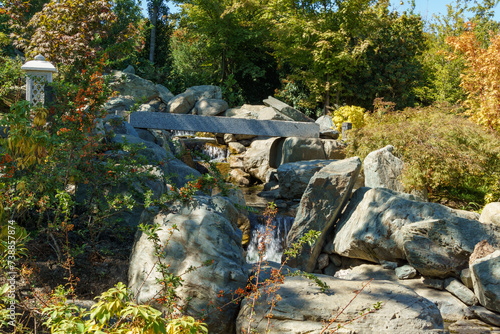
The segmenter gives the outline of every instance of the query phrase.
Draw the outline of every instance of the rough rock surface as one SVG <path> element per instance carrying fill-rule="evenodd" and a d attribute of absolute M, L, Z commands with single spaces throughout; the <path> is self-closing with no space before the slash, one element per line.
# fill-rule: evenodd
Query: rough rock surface
<path fill-rule="evenodd" d="M 466 304 L 471 306 L 476 304 L 477 306 L 478 300 L 474 294 L 474 292 L 469 289 L 458 280 L 452 277 L 449 277 L 444 282 L 444 288 L 459 299 Z"/>
<path fill-rule="evenodd" d="M 266 105 L 272 107 L 281 113 L 291 118 L 295 121 L 304 122 L 314 122 L 314 120 L 308 117 L 304 114 L 283 102 L 273 97 L 269 96 L 268 99 L 266 99 L 262 102 Z"/>
<path fill-rule="evenodd" d="M 317 138 L 309 138 L 289 137 L 285 139 L 278 152 L 277 159 L 277 166 L 287 163 L 292 162 L 309 160 L 326 159 L 326 156 L 323 147 L 321 139 Z"/>
<path fill-rule="evenodd" d="M 230 303 L 231 297 L 231 292 L 246 286 L 247 274 L 244 268 L 243 251 L 241 247 L 241 232 L 234 229 L 231 223 L 220 214 L 201 205 L 193 207 L 181 207 L 177 213 L 157 212 L 144 212 L 140 221 L 145 224 L 159 223 L 162 228 L 158 233 L 161 242 L 165 244 L 169 234 L 168 230 L 175 224 L 179 230 L 173 233 L 161 261 L 170 265 L 169 271 L 174 274 L 179 275 L 185 272 L 192 266 L 198 267 L 206 261 L 213 260 L 213 265 L 203 266 L 196 270 L 183 275 L 183 286 L 176 290 L 181 302 L 189 299 L 185 313 L 196 317 L 212 303 L 215 308 L 228 304 L 222 311 L 214 310 L 206 320 L 210 333 L 226 334 L 234 331 L 234 320 L 238 311 L 237 305 Z M 138 295 L 138 301 L 143 303 L 153 298 L 162 287 L 155 280 L 161 277 L 159 273 L 154 270 L 147 276 L 157 259 L 154 255 L 154 246 L 144 233 L 138 231 L 132 252 L 129 269 L 129 286 L 134 294 L 140 288 Z M 225 293 L 223 297 L 217 297 L 221 290 Z"/>
<path fill-rule="evenodd" d="M 392 154 L 394 148 L 391 144 L 387 146 L 372 152 L 367 155 L 363 163 L 365 179 L 365 186 L 372 188 L 386 188 L 400 192 L 404 192 L 404 188 L 399 179 L 404 165 L 403 161 Z"/>
<path fill-rule="evenodd" d="M 222 91 L 220 87 L 212 85 L 203 85 L 199 86 L 194 86 L 189 88 L 184 92 L 186 93 L 194 95 L 195 99 L 199 100 L 203 98 L 210 99 L 222 99 Z"/>
<path fill-rule="evenodd" d="M 335 252 L 344 256 L 362 259 L 378 263 L 381 260 L 393 261 L 406 260 L 423 275 L 439 277 L 447 277 L 453 275 L 459 275 L 461 270 L 467 267 L 468 259 L 478 241 L 486 239 L 495 245 L 500 245 L 500 228 L 464 218 L 469 214 L 437 204 L 416 201 L 414 196 L 395 192 L 387 189 L 379 188 L 360 188 L 353 195 L 349 204 L 337 225 L 337 230 L 334 240 Z"/>
<path fill-rule="evenodd" d="M 266 138 L 260 139 L 258 138 L 253 141 L 243 156 L 243 165 L 246 170 L 245 171 L 263 182 L 266 182 L 266 176 L 270 168 L 271 148 L 274 142 L 280 138 Z"/>
<path fill-rule="evenodd" d="M 142 78 L 134 74 L 120 71 L 114 71 L 112 78 L 111 87 L 116 90 L 122 95 L 132 96 L 136 101 L 145 100 L 149 101 L 160 96 L 158 89 L 154 83 L 148 80 Z"/>
<path fill-rule="evenodd" d="M 495 312 L 500 312 L 500 250 L 497 250 L 491 254 L 476 260 L 470 266 L 475 294 L 478 298 L 481 305 Z"/>
<path fill-rule="evenodd" d="M 419 296 L 411 290 L 401 285 L 385 281 L 374 281 L 355 298 L 349 306 L 329 328 L 333 329 L 337 328 L 337 324 L 345 322 L 358 315 L 361 310 L 371 307 L 379 301 L 383 302 L 383 306 L 378 310 L 362 319 L 345 326 L 340 333 L 378 333 L 382 334 L 403 333 L 447 333 L 443 328 L 443 321 L 438 309 L 432 302 Z M 279 291 L 281 298 L 272 311 L 273 316 L 270 320 L 271 333 L 313 333 L 318 334 L 322 331 L 323 325 L 353 299 L 353 291 L 359 289 L 362 285 L 363 281 L 349 281 L 337 279 L 319 274 L 319 278 L 330 286 L 330 291 L 323 293 L 313 282 L 301 277 L 295 277 L 287 278 Z M 273 297 L 263 294 L 256 305 L 254 320 L 251 327 L 258 333 L 265 333 L 267 322 L 265 316 L 270 310 L 269 300 Z M 237 333 L 247 329 L 252 302 L 248 299 L 244 299 L 237 320 Z"/>
<path fill-rule="evenodd" d="M 172 113 L 181 114 L 186 114 L 190 112 L 196 103 L 196 99 L 195 95 L 191 92 L 184 92 L 184 93 L 177 95 L 170 100 L 167 104 L 167 108 L 168 112 Z"/>
<path fill-rule="evenodd" d="M 312 248 L 306 245 L 299 256 L 294 259 L 289 265 L 310 272 L 314 270 L 316 260 L 320 253 L 326 238 L 350 197 L 355 182 L 361 168 L 361 160 L 357 157 L 347 159 L 333 162 L 324 167 L 320 170 L 311 178 L 307 187 L 302 197 L 295 220 L 288 234 L 288 246 L 297 241 L 303 236 L 311 230 L 320 231 L 321 235 Z"/>
<path fill-rule="evenodd" d="M 277 170 L 278 174 L 280 197 L 288 199 L 300 199 L 307 187 L 312 176 L 322 168 L 332 162 L 331 160 L 311 160 L 307 161 L 302 161 L 287 163 L 280 165 Z"/>
<path fill-rule="evenodd" d="M 339 141 L 331 139 L 321 139 L 322 144 L 326 159 L 331 159 L 329 160 L 335 159 L 335 160 L 339 159 L 343 159 L 346 157 L 345 146 L 344 144 Z"/>
<path fill-rule="evenodd" d="M 215 116 L 220 114 L 227 110 L 229 106 L 228 106 L 227 102 L 221 99 L 202 99 L 195 104 L 193 112 L 198 115 L 209 116 Z"/>
<path fill-rule="evenodd" d="M 500 202 L 494 202 L 488 204 L 484 207 L 479 220 L 483 223 L 493 224 L 498 225 L 500 225 Z"/>

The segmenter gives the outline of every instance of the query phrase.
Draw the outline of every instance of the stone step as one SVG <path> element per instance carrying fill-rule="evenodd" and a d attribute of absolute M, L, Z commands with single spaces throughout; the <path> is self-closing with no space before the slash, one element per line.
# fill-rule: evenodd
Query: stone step
<path fill-rule="evenodd" d="M 249 135 L 279 137 L 290 137 L 319 138 L 319 125 L 315 123 L 305 122 L 276 121 L 233 118 L 229 117 L 176 114 L 152 112 L 136 112 L 129 115 L 129 121 L 132 126 L 136 128 L 191 131 L 200 132 L 242 134 Z"/>

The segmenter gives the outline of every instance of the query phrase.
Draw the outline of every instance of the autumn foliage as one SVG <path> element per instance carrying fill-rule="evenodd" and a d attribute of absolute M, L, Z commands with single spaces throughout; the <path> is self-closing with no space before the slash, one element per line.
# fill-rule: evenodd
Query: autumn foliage
<path fill-rule="evenodd" d="M 470 111 L 471 119 L 478 124 L 484 125 L 491 129 L 498 131 L 500 130 L 500 34 L 491 35 L 490 44 L 487 48 L 482 47 L 474 31 L 475 25 L 467 22 L 466 27 L 466 32 L 457 37 L 449 37 L 446 42 L 453 47 L 455 54 L 451 58 L 462 56 L 465 60 L 465 68 L 461 76 L 461 86 L 467 93 L 467 97 L 466 104 Z"/>

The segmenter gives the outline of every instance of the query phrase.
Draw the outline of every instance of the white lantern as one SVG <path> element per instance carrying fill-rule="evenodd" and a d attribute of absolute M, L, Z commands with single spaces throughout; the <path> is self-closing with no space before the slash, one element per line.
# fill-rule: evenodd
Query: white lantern
<path fill-rule="evenodd" d="M 20 68 L 26 72 L 26 100 L 29 101 L 35 105 L 39 103 L 44 103 L 45 99 L 45 82 L 51 83 L 53 79 L 53 73 L 57 73 L 57 69 L 41 55 L 37 55 L 34 60 L 29 61 Z"/>

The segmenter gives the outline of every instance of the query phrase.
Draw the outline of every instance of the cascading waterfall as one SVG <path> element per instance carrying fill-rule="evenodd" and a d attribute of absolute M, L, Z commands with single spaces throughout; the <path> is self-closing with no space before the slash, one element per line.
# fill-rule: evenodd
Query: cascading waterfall
<path fill-rule="evenodd" d="M 263 259 L 267 261 L 281 262 L 281 258 L 283 250 L 286 245 L 286 237 L 294 221 L 294 217 L 284 216 L 278 216 L 273 219 L 270 234 L 267 238 L 266 246 Z M 251 214 L 249 217 L 250 218 L 252 231 L 251 240 L 247 250 L 246 259 L 247 263 L 256 263 L 259 259 L 259 243 L 263 241 L 266 230 L 266 222 L 264 217 Z"/>
<path fill-rule="evenodd" d="M 194 137 L 196 133 L 197 132 L 191 131 L 174 130 L 170 130 L 171 135 L 174 137 L 180 137 L 185 136 Z"/>
<path fill-rule="evenodd" d="M 202 146 L 201 151 L 204 154 L 210 157 L 210 160 L 220 162 L 226 160 L 229 155 L 229 150 L 224 146 L 219 146 L 207 144 L 206 144 Z"/>

